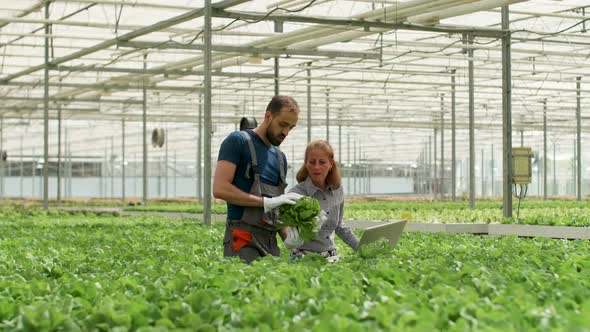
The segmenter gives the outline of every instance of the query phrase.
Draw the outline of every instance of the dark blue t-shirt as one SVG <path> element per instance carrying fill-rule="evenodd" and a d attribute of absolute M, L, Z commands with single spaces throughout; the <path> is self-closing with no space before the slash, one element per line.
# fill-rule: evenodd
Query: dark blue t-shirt
<path fill-rule="evenodd" d="M 250 177 L 246 178 L 247 165 L 252 161 L 247 141 L 241 132 L 235 131 L 228 136 L 222 143 L 219 151 L 218 160 L 223 160 L 228 161 L 236 165 L 236 170 L 232 184 L 244 192 L 250 192 L 254 179 L 251 172 Z M 260 174 L 261 182 L 271 185 L 278 185 L 280 181 L 280 166 L 277 154 L 277 147 L 270 145 L 266 145 L 262 139 L 252 130 L 247 130 L 246 133 L 250 135 L 256 151 L 258 166 L 258 170 Z M 239 220 L 242 216 L 244 208 L 227 202 L 228 218 L 232 220 Z M 287 163 L 285 155 L 283 154 L 285 172 L 287 168 Z"/>

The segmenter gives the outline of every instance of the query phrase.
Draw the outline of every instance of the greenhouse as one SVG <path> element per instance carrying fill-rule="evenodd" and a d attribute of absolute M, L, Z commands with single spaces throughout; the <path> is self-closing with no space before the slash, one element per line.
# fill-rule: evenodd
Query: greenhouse
<path fill-rule="evenodd" d="M 584 108 L 590 101 L 590 3 L 580 0 L 216 0 L 0 0 L 0 205 L 0 331 L 285 331 L 457 331 L 590 330 L 590 153 L 582 146 L 589 137 L 590 117 Z"/>

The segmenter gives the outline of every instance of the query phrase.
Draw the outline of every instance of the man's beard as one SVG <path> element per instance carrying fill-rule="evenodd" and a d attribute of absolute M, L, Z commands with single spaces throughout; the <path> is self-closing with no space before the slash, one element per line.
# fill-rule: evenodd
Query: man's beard
<path fill-rule="evenodd" d="M 269 129 L 267 129 L 265 135 L 267 139 L 272 145 L 276 146 L 280 146 L 280 145 L 282 142 L 283 141 L 279 139 L 282 137 L 284 141 L 284 139 L 285 138 L 282 134 L 276 135 L 278 136 L 272 135 L 272 134 Z"/>

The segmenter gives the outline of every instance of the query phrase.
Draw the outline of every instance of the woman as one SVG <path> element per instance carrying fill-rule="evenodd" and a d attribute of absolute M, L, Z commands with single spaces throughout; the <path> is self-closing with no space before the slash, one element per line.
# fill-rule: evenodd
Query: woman
<path fill-rule="evenodd" d="M 315 240 L 304 243 L 292 251 L 291 257 L 301 256 L 309 252 L 317 253 L 325 257 L 331 257 L 336 256 L 336 249 L 334 241 L 334 234 L 338 235 L 342 240 L 354 250 L 358 247 L 359 240 L 348 226 L 343 223 L 344 197 L 339 170 L 335 161 L 333 149 L 326 140 L 317 140 L 309 143 L 306 148 L 304 163 L 296 176 L 299 183 L 289 191 L 318 199 L 322 210 L 326 218 Z"/>

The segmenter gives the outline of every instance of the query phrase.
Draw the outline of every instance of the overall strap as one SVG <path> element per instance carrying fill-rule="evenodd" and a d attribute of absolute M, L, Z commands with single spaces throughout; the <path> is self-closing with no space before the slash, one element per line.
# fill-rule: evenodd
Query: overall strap
<path fill-rule="evenodd" d="M 246 139 L 249 149 L 251 157 L 251 166 L 253 171 L 254 177 L 254 181 L 253 186 L 257 186 L 256 190 L 258 191 L 258 195 L 262 195 L 262 190 L 261 186 L 260 175 L 258 171 L 258 167 L 256 151 L 250 135 L 247 132 L 243 131 L 241 132 Z"/>
<path fill-rule="evenodd" d="M 280 172 L 280 176 L 282 183 L 286 183 L 286 175 L 284 161 L 284 153 L 277 147 L 275 147 L 277 151 L 277 155 L 279 162 Z"/>

